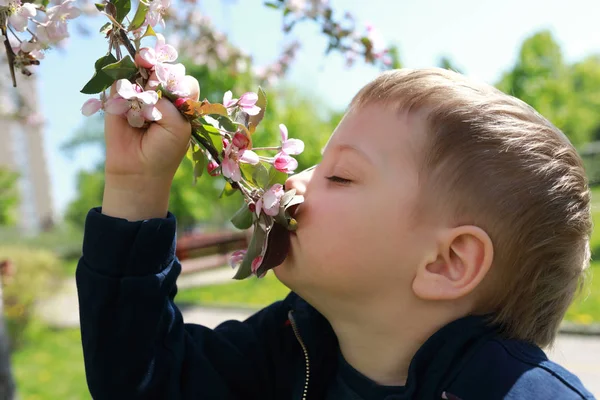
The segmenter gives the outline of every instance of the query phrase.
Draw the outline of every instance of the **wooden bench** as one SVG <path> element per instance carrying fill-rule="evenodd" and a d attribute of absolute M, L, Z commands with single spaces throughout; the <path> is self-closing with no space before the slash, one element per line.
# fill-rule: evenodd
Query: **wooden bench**
<path fill-rule="evenodd" d="M 176 254 L 182 264 L 182 274 L 197 272 L 203 270 L 226 265 L 228 261 L 228 255 L 233 251 L 247 248 L 251 237 L 251 230 L 245 231 L 231 231 L 207 233 L 191 234 L 184 235 L 177 239 Z"/>

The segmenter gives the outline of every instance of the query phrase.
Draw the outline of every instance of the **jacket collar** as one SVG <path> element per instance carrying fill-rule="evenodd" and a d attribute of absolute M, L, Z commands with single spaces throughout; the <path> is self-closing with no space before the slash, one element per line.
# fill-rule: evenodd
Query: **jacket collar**
<path fill-rule="evenodd" d="M 404 393 L 397 395 L 390 396 L 385 400 L 426 399 L 441 399 L 442 394 L 454 379 L 463 366 L 478 349 L 482 345 L 498 334 L 498 329 L 488 324 L 487 316 L 466 316 L 450 323 L 433 334 L 419 349 L 411 362 Z M 288 307 L 292 311 L 298 331 L 307 347 L 312 366 L 324 369 L 318 373 L 312 372 L 311 377 L 320 377 L 319 382 L 312 382 L 312 390 L 319 384 L 326 385 L 335 372 L 337 365 L 337 359 L 336 355 L 338 348 L 337 338 L 330 324 L 322 314 L 295 293 L 291 293 L 285 301 Z M 320 390 L 326 390 L 325 386 Z"/>

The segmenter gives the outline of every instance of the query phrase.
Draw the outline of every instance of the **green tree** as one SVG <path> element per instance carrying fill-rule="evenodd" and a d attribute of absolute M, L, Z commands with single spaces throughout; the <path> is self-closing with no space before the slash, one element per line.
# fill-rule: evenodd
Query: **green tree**
<path fill-rule="evenodd" d="M 18 174 L 4 168 L 0 168 L 0 226 L 7 225 L 13 225 L 16 221 L 16 213 L 19 202 L 17 187 Z"/>
<path fill-rule="evenodd" d="M 505 73 L 497 84 L 498 88 L 528 103 L 564 132 L 576 146 L 580 146 L 600 136 L 600 117 L 597 110 L 600 105 L 600 57 L 593 56 L 571 65 L 565 63 L 560 47 L 549 31 L 541 31 L 526 39 L 522 45 L 515 66 Z"/>

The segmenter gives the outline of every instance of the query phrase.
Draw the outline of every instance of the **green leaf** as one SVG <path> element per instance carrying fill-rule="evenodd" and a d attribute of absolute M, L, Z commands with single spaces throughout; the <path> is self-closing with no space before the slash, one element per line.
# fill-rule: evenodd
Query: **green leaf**
<path fill-rule="evenodd" d="M 238 129 L 238 125 L 231 120 L 228 116 L 222 115 L 220 115 L 214 118 L 220 123 L 220 124 L 223 129 L 227 131 L 232 133 L 237 131 Z"/>
<path fill-rule="evenodd" d="M 267 188 L 267 186 L 269 182 L 269 173 L 267 169 L 262 163 L 260 163 L 256 165 L 252 174 L 252 179 L 256 184 L 258 186 L 262 188 Z"/>
<path fill-rule="evenodd" d="M 265 245 L 268 238 L 267 232 L 260 227 L 258 223 L 254 225 L 254 231 L 245 257 L 237 271 L 233 279 L 240 280 L 244 279 L 252 275 L 251 266 L 253 261 L 257 256 L 261 255 L 263 246 Z"/>
<path fill-rule="evenodd" d="M 102 26 L 99 31 L 101 33 L 107 34 L 112 28 L 112 23 L 110 22 L 108 22 Z"/>
<path fill-rule="evenodd" d="M 128 30 L 133 31 L 141 27 L 145 21 L 148 10 L 149 9 L 147 5 L 140 1 L 135 15 L 132 21 L 129 26 Z"/>
<path fill-rule="evenodd" d="M 194 152 L 195 154 L 198 150 L 199 152 L 199 147 L 196 143 L 192 142 L 188 148 L 187 153 L 186 151 L 186 156 L 190 161 L 194 162 Z"/>
<path fill-rule="evenodd" d="M 129 55 L 119 61 L 111 64 L 110 64 L 102 68 L 103 73 L 104 72 L 115 80 L 124 79 L 129 79 L 137 73 L 137 68 Z"/>
<path fill-rule="evenodd" d="M 263 89 L 259 86 L 258 93 L 258 99 L 255 105 L 261 108 L 260 112 L 256 115 L 249 117 L 248 128 L 251 134 L 255 131 L 257 127 L 264 117 L 267 105 L 267 99 L 266 94 Z"/>
<path fill-rule="evenodd" d="M 284 185 L 288 178 L 288 174 L 282 172 L 271 166 L 269 170 L 269 178 L 268 187 L 270 187 L 275 184 L 278 183 Z"/>
<path fill-rule="evenodd" d="M 237 211 L 231 219 L 232 224 L 237 228 L 241 230 L 249 229 L 252 225 L 254 218 L 254 214 L 249 210 L 248 205 L 244 202 L 243 206 Z"/>
<path fill-rule="evenodd" d="M 254 173 L 255 166 L 247 163 L 239 163 L 240 170 L 244 178 L 251 183 L 254 183 L 252 177 Z"/>
<path fill-rule="evenodd" d="M 205 169 L 206 163 L 206 158 L 203 153 L 202 151 L 198 151 L 194 153 L 193 152 L 194 166 L 194 176 L 193 180 L 194 186 L 197 182 L 198 178 L 200 178 L 202 175 Z"/>
<path fill-rule="evenodd" d="M 156 34 L 152 26 L 148 25 L 146 31 L 142 37 L 139 39 L 149 36 L 156 36 Z"/>
<path fill-rule="evenodd" d="M 226 180 L 225 185 L 219 197 L 220 198 L 224 197 L 222 196 L 228 197 L 235 193 L 237 190 L 238 189 L 234 189 L 229 181 L 227 181 Z"/>
<path fill-rule="evenodd" d="M 212 134 L 205 130 L 205 125 L 199 125 L 197 131 L 200 136 L 214 147 L 217 153 L 221 153 L 223 149 L 223 145 L 222 138 L 220 134 Z M 211 128 L 215 128 L 212 125 Z"/>
<path fill-rule="evenodd" d="M 129 13 L 131 9 L 131 0 L 111 0 L 111 3 L 115 5 L 116 9 L 116 15 L 114 15 L 115 18 L 117 22 L 121 23 L 124 19 Z"/>
<path fill-rule="evenodd" d="M 106 4 L 102 3 L 96 3 L 94 4 L 96 8 L 99 12 L 103 12 L 105 10 L 106 6 Z"/>
<path fill-rule="evenodd" d="M 264 5 L 271 8 L 278 9 L 279 7 L 280 6 L 276 3 L 270 2 L 265 2 Z"/>
<path fill-rule="evenodd" d="M 212 125 L 208 124 L 203 124 L 202 126 L 208 133 L 215 134 L 219 134 L 220 136 L 220 131 Z"/>
<path fill-rule="evenodd" d="M 81 93 L 86 94 L 96 94 L 102 92 L 111 86 L 115 79 L 110 76 L 103 71 L 103 68 L 116 62 L 116 58 L 110 53 L 107 54 L 96 61 L 95 66 L 95 71 L 96 71 L 94 75 L 81 91 Z"/>

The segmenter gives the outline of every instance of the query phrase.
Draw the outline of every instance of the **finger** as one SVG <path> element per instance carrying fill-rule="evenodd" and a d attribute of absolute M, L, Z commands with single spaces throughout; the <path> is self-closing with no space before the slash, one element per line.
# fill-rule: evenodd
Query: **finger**
<path fill-rule="evenodd" d="M 156 90 L 160 84 L 160 82 L 157 77 L 156 72 L 152 72 L 152 73 L 149 78 L 144 89 L 145 90 Z"/>
<path fill-rule="evenodd" d="M 157 102 L 156 107 L 162 114 L 162 118 L 154 123 L 155 123 L 179 137 L 188 139 L 191 132 L 189 123 L 173 103 L 163 97 Z"/>
<path fill-rule="evenodd" d="M 109 93 L 109 98 L 112 98 L 116 92 L 116 82 L 118 81 L 116 81 L 111 85 Z"/>

